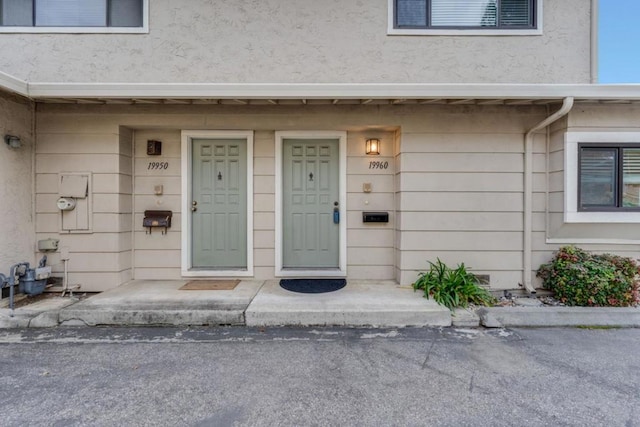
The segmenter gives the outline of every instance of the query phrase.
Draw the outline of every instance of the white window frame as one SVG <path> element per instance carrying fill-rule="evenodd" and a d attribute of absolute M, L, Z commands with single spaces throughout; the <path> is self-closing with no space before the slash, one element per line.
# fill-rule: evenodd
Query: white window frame
<path fill-rule="evenodd" d="M 536 20 L 537 28 L 533 29 L 479 29 L 475 28 L 471 29 L 424 29 L 426 28 L 417 29 L 395 28 L 395 14 L 394 0 L 388 0 L 388 22 L 387 35 L 412 36 L 510 36 L 538 36 L 543 34 L 543 0 L 537 0 L 536 9 Z"/>
<path fill-rule="evenodd" d="M 617 145 L 627 143 L 637 143 L 640 139 L 640 132 L 566 132 L 565 137 L 564 180 L 565 194 L 565 205 L 564 222 L 569 223 L 640 223 L 640 212 L 626 211 L 604 211 L 600 212 L 586 211 L 578 211 L 578 193 L 579 179 L 578 175 L 579 165 L 579 143 L 596 143 L 604 147 L 608 144 Z"/>
<path fill-rule="evenodd" d="M 149 33 L 149 0 L 143 0 L 143 23 L 142 27 L 66 27 L 22 26 L 0 26 L 0 33 L 53 33 L 76 34 L 107 34 L 111 33 L 116 34 L 145 34 Z"/>

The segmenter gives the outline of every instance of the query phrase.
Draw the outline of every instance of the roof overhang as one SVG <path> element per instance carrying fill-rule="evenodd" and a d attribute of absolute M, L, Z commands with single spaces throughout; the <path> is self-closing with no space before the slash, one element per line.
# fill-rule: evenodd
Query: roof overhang
<path fill-rule="evenodd" d="M 236 83 L 232 84 L 224 83 L 48 83 L 26 82 L 0 72 L 0 88 L 29 98 L 37 102 L 56 103 L 117 103 L 157 103 L 180 104 L 194 103 L 275 104 L 301 103 L 398 104 L 497 104 L 519 105 L 556 103 L 567 97 L 574 97 L 577 102 L 622 103 L 640 103 L 640 84 L 621 84 L 609 85 L 587 84 L 487 84 L 349 83 Z"/>

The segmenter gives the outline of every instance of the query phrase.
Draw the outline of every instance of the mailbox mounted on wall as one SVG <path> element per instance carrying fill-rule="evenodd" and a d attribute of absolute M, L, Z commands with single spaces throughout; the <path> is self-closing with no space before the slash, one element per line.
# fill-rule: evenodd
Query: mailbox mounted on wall
<path fill-rule="evenodd" d="M 172 211 L 154 210 L 148 210 L 144 212 L 143 226 L 147 228 L 147 234 L 151 234 L 153 228 L 162 228 L 162 234 L 167 234 L 167 229 L 171 227 Z"/>
<path fill-rule="evenodd" d="M 162 143 L 161 141 L 157 140 L 148 140 L 147 143 L 147 155 L 154 156 L 156 156 L 161 155 Z"/>
<path fill-rule="evenodd" d="M 363 212 L 363 222 L 366 223 L 388 223 L 389 221 L 389 216 L 388 212 Z"/>

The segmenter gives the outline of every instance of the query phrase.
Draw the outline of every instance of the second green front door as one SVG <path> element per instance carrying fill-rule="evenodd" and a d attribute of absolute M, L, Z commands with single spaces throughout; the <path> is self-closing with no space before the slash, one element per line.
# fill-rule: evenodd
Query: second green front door
<path fill-rule="evenodd" d="M 339 191 L 339 139 L 283 139 L 283 268 L 298 269 L 328 269 L 339 268 L 340 220 Z"/>

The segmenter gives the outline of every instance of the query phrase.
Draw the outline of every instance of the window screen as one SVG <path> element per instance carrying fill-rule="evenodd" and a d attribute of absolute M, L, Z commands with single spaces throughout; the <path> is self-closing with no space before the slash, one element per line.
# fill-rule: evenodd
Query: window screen
<path fill-rule="evenodd" d="M 31 26 L 33 21 L 33 4 L 31 1 L 17 0 L 1 0 L 0 3 L 1 6 L 0 21 L 1 26 Z"/>
<path fill-rule="evenodd" d="M 615 207 L 616 203 L 617 149 L 591 148 L 582 148 L 580 158 L 580 204 L 582 208 L 595 207 Z"/>
<path fill-rule="evenodd" d="M 143 18 L 143 11 L 142 2 L 138 0 L 111 0 L 109 10 L 109 26 L 116 27 L 138 27 L 142 26 Z"/>
<path fill-rule="evenodd" d="M 58 26 L 103 27 L 107 25 L 107 9 L 106 0 L 35 0 L 36 9 L 35 26 Z"/>

